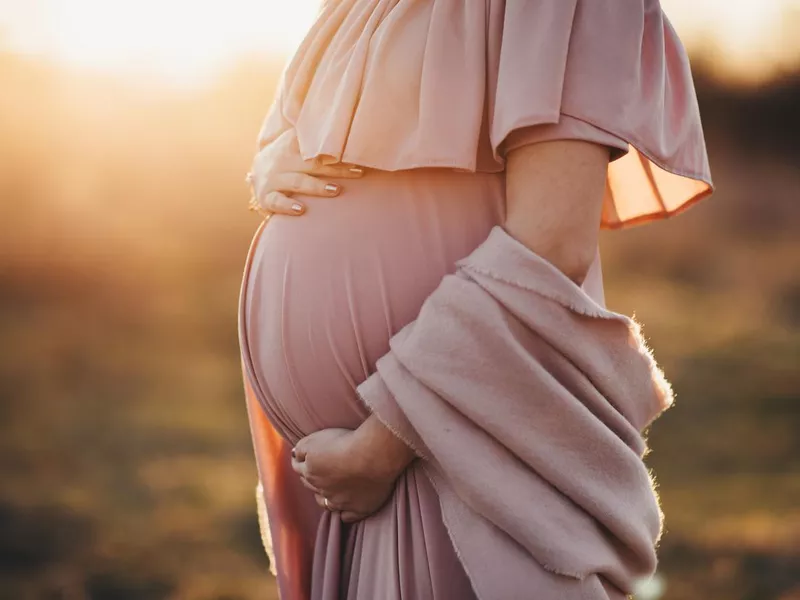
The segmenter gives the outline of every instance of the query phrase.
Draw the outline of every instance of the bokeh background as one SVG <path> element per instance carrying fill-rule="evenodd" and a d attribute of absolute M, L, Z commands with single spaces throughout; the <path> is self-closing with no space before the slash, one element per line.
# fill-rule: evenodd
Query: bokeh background
<path fill-rule="evenodd" d="M 244 409 L 235 312 L 243 261 L 258 219 L 246 209 L 248 195 L 243 181 L 282 66 L 315 14 L 314 2 L 299 0 L 154 1 L 0 0 L 0 600 L 243 600 L 276 598 L 258 533 L 254 499 L 255 471 Z M 601 242 L 610 308 L 636 316 L 677 392 L 677 403 L 651 429 L 649 464 L 655 471 L 667 518 L 657 588 L 666 600 L 796 600 L 800 598 L 800 41 L 800 4 L 776 0 L 663 0 L 665 9 L 690 49 L 717 191 L 713 198 L 666 222 L 603 234 Z"/>

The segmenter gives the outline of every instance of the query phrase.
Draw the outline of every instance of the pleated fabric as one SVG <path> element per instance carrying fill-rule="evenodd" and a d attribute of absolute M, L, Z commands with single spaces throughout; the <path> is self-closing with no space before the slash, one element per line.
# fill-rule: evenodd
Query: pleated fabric
<path fill-rule="evenodd" d="M 602 227 L 615 228 L 676 214 L 712 192 L 712 183 L 696 97 L 686 52 L 657 0 L 519 0 L 333 0 L 323 3 L 319 16 L 284 72 L 278 95 L 259 132 L 258 143 L 263 147 L 289 127 L 295 127 L 303 156 L 331 163 L 342 161 L 390 171 L 426 167 L 444 167 L 469 171 L 497 172 L 503 169 L 509 138 L 519 130 L 534 125 L 555 124 L 565 117 L 581 121 L 624 141 L 624 150 L 609 166 L 608 186 L 602 214 Z"/>

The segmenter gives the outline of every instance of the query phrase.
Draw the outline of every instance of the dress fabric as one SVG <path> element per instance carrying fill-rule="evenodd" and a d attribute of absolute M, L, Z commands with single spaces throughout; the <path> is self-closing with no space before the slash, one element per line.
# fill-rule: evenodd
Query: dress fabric
<path fill-rule="evenodd" d="M 356 389 L 376 373 L 376 362 L 390 351 L 390 339 L 416 318 L 424 302 L 461 259 L 477 248 L 505 217 L 504 160 L 510 149 L 550 139 L 582 139 L 609 146 L 612 152 L 602 226 L 617 227 L 674 214 L 710 193 L 711 182 L 697 107 L 685 53 L 656 1 L 601 3 L 560 0 L 521 2 L 442 0 L 342 0 L 324 2 L 318 18 L 284 72 L 278 94 L 258 134 L 258 147 L 266 146 L 287 130 L 295 129 L 303 157 L 373 167 L 362 180 L 342 180 L 343 192 L 335 200 L 297 195 L 309 209 L 301 218 L 276 215 L 259 227 L 248 251 L 240 293 L 239 330 L 247 405 L 259 473 L 260 522 L 282 600 L 478 599 L 443 522 L 439 496 L 417 459 L 398 480 L 393 496 L 378 513 L 356 524 L 344 525 L 334 513 L 321 510 L 290 468 L 290 449 L 304 435 L 329 427 L 355 428 L 370 414 Z M 583 289 L 601 307 L 604 303 L 599 248 Z M 612 583 L 602 580 L 603 598 L 625 597 Z M 561 576 L 542 571 L 542 585 L 556 590 Z M 520 590 L 518 598 L 530 597 L 530 590 Z"/>
<path fill-rule="evenodd" d="M 588 0 L 331 0 L 324 2 L 318 18 L 285 69 L 276 101 L 263 123 L 258 136 L 260 146 L 268 144 L 289 127 L 295 127 L 304 159 L 317 157 L 324 162 L 349 162 L 389 171 L 426 167 L 447 167 L 466 171 L 501 172 L 509 136 L 528 126 L 557 124 L 565 117 L 588 124 L 626 142 L 627 153 L 611 163 L 601 225 L 605 228 L 618 228 L 669 216 L 685 209 L 711 193 L 712 183 L 697 101 L 686 52 L 657 0 L 617 0 L 611 3 Z"/>

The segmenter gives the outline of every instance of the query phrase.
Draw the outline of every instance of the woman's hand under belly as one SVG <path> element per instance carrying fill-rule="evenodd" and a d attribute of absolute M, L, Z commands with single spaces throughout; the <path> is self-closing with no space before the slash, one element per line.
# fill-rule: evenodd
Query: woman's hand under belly
<path fill-rule="evenodd" d="M 386 439 L 373 427 L 362 427 L 357 430 L 330 428 L 312 434 L 300 440 L 292 451 L 292 466 L 305 486 L 315 493 L 318 504 L 327 509 L 340 512 L 343 522 L 354 522 L 365 518 L 378 511 L 392 494 L 397 478 L 414 457 L 413 451 L 383 428 L 390 439 Z"/>

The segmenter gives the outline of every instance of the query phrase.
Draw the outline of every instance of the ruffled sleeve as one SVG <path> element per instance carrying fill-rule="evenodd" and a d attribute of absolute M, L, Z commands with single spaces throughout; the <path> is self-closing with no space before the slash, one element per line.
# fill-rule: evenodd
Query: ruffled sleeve
<path fill-rule="evenodd" d="M 529 136 L 536 139 L 567 130 L 570 137 L 605 143 L 614 149 L 602 215 L 602 226 L 613 228 L 673 215 L 712 193 L 712 183 L 694 86 L 686 52 L 657 0 L 540 0 L 534 1 L 480 0 L 341 0 L 325 2 L 318 18 L 285 71 L 277 99 L 258 134 L 262 146 L 287 127 L 295 127 L 303 158 L 317 157 L 325 163 L 350 162 L 387 171 L 440 166 L 467 171 L 499 172 L 504 169 L 505 153 Z M 548 130 L 530 129 L 538 125 L 555 125 Z"/>
<path fill-rule="evenodd" d="M 629 150 L 629 144 L 624 140 L 591 124 L 561 113 L 558 123 L 534 125 L 513 129 L 498 149 L 499 155 L 505 159 L 508 153 L 525 145 L 557 140 L 573 140 L 588 141 L 600 145 L 606 146 L 610 152 L 610 161 L 617 160 L 626 155 Z"/>

